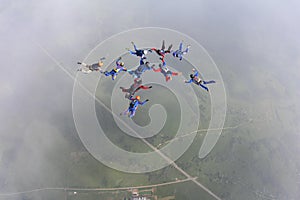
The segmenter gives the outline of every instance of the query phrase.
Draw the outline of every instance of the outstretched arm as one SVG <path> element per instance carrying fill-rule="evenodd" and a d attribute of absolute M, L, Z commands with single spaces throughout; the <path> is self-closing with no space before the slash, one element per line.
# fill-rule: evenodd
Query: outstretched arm
<path fill-rule="evenodd" d="M 171 74 L 172 76 L 176 76 L 182 74 L 179 72 L 172 72 Z"/>
<path fill-rule="evenodd" d="M 194 73 L 194 75 L 196 78 L 199 74 L 197 70 L 195 69 L 193 69 Z"/>
<path fill-rule="evenodd" d="M 161 68 L 155 69 L 154 67 L 152 68 L 154 72 L 161 72 Z"/>
<path fill-rule="evenodd" d="M 152 86 L 148 86 L 143 85 L 139 86 L 137 90 L 141 89 L 146 90 L 152 88 Z"/>
<path fill-rule="evenodd" d="M 122 58 L 120 56 L 116 61 L 116 65 L 119 65 L 119 63 Z"/>
<path fill-rule="evenodd" d="M 154 64 L 151 66 L 150 67 L 148 63 L 146 66 L 147 71 L 148 70 L 151 70 L 155 65 Z"/>
<path fill-rule="evenodd" d="M 192 83 L 193 79 L 188 80 L 190 81 L 185 81 L 185 83 Z"/>
<path fill-rule="evenodd" d="M 135 97 L 134 99 L 132 95 L 131 97 L 130 95 L 129 100 L 131 100 L 131 101 L 135 99 Z"/>
<path fill-rule="evenodd" d="M 137 50 L 137 48 L 134 42 L 131 42 L 135 50 L 136 52 Z"/>
<path fill-rule="evenodd" d="M 142 105 L 143 105 L 149 101 L 149 99 L 144 100 L 146 101 L 140 102 L 139 100 L 139 104 Z"/>

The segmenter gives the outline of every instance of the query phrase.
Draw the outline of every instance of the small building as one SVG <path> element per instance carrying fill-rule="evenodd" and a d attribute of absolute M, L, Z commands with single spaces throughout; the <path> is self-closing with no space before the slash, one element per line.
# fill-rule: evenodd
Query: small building
<path fill-rule="evenodd" d="M 139 192 L 138 189 L 133 189 L 132 192 L 132 196 L 134 197 L 138 197 L 139 196 Z"/>
<path fill-rule="evenodd" d="M 145 197 L 132 197 L 132 200 L 147 200 L 147 198 Z"/>

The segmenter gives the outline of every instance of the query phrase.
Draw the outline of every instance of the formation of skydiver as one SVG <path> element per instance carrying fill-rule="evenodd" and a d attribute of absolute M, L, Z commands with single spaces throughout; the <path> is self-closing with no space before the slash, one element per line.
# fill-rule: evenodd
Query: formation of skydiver
<path fill-rule="evenodd" d="M 127 115 L 131 118 L 134 116 L 139 105 L 143 106 L 145 104 L 150 100 L 148 99 L 142 101 L 140 96 L 134 96 L 140 89 L 147 90 L 153 88 L 150 86 L 142 85 L 141 75 L 147 71 L 152 70 L 155 72 L 159 72 L 163 74 L 167 82 L 172 80 L 172 76 L 177 76 L 183 74 L 180 72 L 174 72 L 169 69 L 168 68 L 164 59 L 166 54 L 171 54 L 175 58 L 179 58 L 180 62 L 183 58 L 183 55 L 187 54 L 191 46 L 187 45 L 186 49 L 183 51 L 183 42 L 180 42 L 178 50 L 172 51 L 172 45 L 171 43 L 166 51 L 165 48 L 165 42 L 163 39 L 162 43 L 162 47 L 160 49 L 158 48 L 138 49 L 133 41 L 131 42 L 135 50 L 131 50 L 128 48 L 125 49 L 132 55 L 134 55 L 140 58 L 139 66 L 135 69 L 127 69 L 124 62 L 121 62 L 122 58 L 120 57 L 115 61 L 116 66 L 110 71 L 103 71 L 101 68 L 104 64 L 105 57 L 100 58 L 99 62 L 90 65 L 82 62 L 78 62 L 76 63 L 82 66 L 77 70 L 87 74 L 94 71 L 98 71 L 106 76 L 110 76 L 114 81 L 118 74 L 123 71 L 128 73 L 134 77 L 134 82 L 129 88 L 119 87 L 125 94 L 125 98 L 129 100 L 129 107 L 123 112 L 119 115 Z M 185 80 L 184 83 L 193 83 L 203 88 L 208 92 L 209 90 L 207 84 L 217 83 L 213 80 L 208 81 L 202 80 L 199 76 L 199 72 L 194 68 L 193 71 L 190 75 L 190 80 Z M 158 66 L 156 69 L 154 64 L 151 65 L 149 61 L 144 61 L 147 59 L 146 56 L 148 52 L 156 52 L 162 62 Z"/>

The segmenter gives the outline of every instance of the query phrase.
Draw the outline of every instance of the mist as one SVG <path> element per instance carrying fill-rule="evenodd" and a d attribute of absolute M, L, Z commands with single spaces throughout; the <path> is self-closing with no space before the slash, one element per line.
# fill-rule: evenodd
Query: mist
<path fill-rule="evenodd" d="M 300 84 L 300 28 L 299 24 L 300 12 L 300 1 L 241 1 L 237 0 L 223 1 L 156 1 L 139 1 L 103 0 L 99 1 L 69 0 L 51 0 L 39 1 L 3 0 L 0 6 L 0 56 L 1 64 L 0 85 L 0 191 L 5 193 L 44 187 L 64 187 L 66 183 L 60 181 L 67 171 L 63 165 L 71 161 L 64 159 L 80 145 L 84 148 L 77 134 L 73 120 L 72 109 L 72 93 L 74 81 L 58 66 L 55 60 L 72 75 L 76 75 L 77 61 L 82 61 L 94 46 L 112 35 L 129 29 L 141 27 L 162 27 L 177 30 L 190 36 L 203 45 L 217 64 L 224 80 L 230 109 L 238 101 L 247 100 L 249 107 L 246 109 L 252 109 L 251 117 L 265 116 L 265 104 L 272 102 L 275 106 L 280 105 L 285 109 L 284 113 L 279 112 L 282 120 L 291 125 L 286 132 L 287 135 L 292 134 L 291 138 L 299 139 L 300 99 L 300 92 L 298 88 Z M 299 140 L 288 147 L 293 154 L 292 159 L 300 152 Z M 293 161 L 297 167 L 300 163 L 299 158 Z M 284 143 L 288 146 L 291 139 Z"/>

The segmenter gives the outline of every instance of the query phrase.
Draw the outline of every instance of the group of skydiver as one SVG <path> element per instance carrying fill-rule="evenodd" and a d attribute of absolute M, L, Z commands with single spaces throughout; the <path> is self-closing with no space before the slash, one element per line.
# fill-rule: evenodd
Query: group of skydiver
<path fill-rule="evenodd" d="M 135 69 L 126 69 L 124 62 L 121 61 L 122 58 L 120 56 L 116 61 L 116 66 L 110 71 L 103 71 L 101 68 L 104 64 L 105 57 L 99 59 L 101 60 L 98 63 L 90 64 L 80 62 L 76 63 L 82 66 L 77 70 L 85 73 L 89 73 L 94 71 L 98 71 L 106 76 L 111 76 L 112 80 L 115 80 L 116 76 L 122 71 L 127 72 L 135 78 L 133 84 L 129 88 L 119 87 L 125 94 L 125 98 L 129 99 L 130 101 L 129 107 L 123 112 L 119 115 L 128 115 L 131 119 L 134 115 L 139 105 L 143 105 L 150 100 L 141 101 L 141 99 L 138 95 L 134 97 L 134 94 L 141 89 L 146 90 L 151 89 L 153 86 L 147 86 L 142 84 L 141 76 L 144 72 L 148 70 L 152 70 L 155 72 L 161 72 L 164 76 L 166 81 L 171 81 L 173 76 L 181 75 L 181 72 L 173 72 L 167 68 L 166 63 L 164 58 L 166 54 L 172 53 L 173 57 L 179 58 L 179 60 L 183 60 L 183 56 L 189 52 L 190 45 L 187 46 L 185 50 L 183 50 L 183 42 L 180 43 L 178 49 L 172 52 L 172 43 L 165 51 L 165 42 L 163 39 L 161 49 L 154 48 L 144 49 L 138 49 L 133 41 L 132 44 L 134 48 L 133 51 L 127 48 L 130 54 L 140 57 L 140 61 L 139 66 Z M 215 83 L 214 79 L 210 81 L 205 81 L 200 78 L 197 70 L 193 69 L 193 73 L 190 76 L 190 80 L 186 80 L 185 83 L 193 83 L 203 88 L 208 92 L 209 90 L 207 84 Z M 155 52 L 159 57 L 159 59 L 163 62 L 159 64 L 159 68 L 156 69 L 154 64 L 150 66 L 150 62 L 145 61 L 147 52 Z"/>

